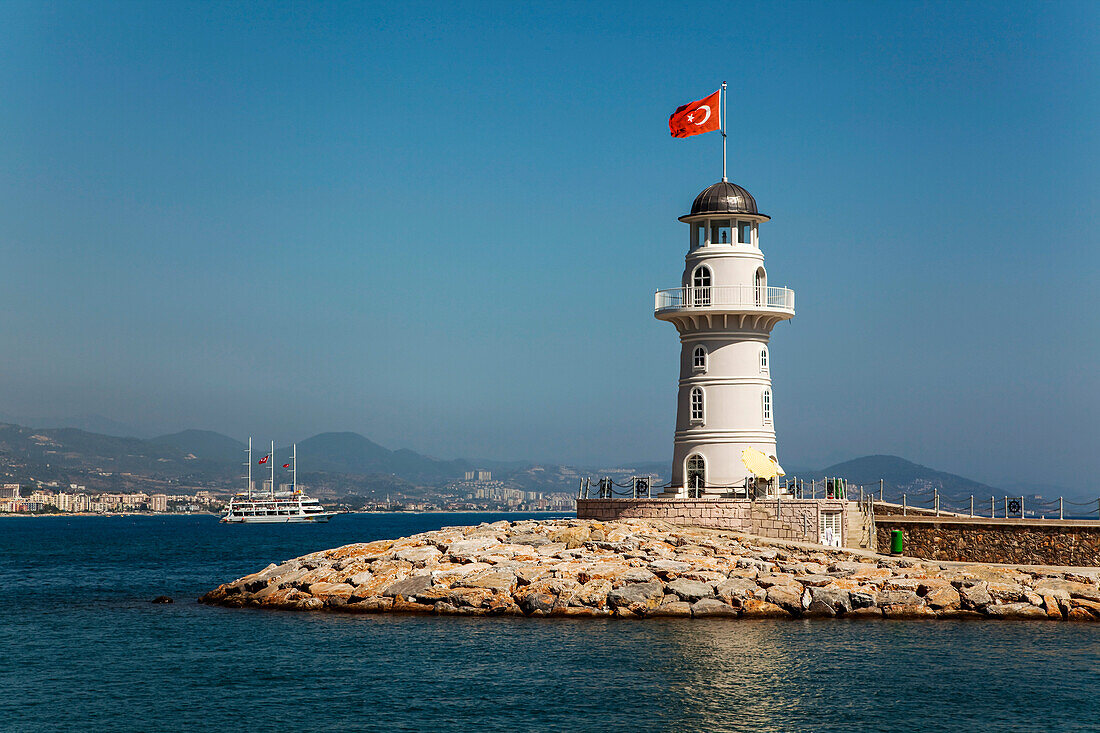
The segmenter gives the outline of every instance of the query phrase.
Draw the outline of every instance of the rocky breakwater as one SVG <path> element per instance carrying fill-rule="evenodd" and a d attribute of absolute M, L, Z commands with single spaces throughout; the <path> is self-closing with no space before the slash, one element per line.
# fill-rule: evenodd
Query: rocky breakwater
<path fill-rule="evenodd" d="M 218 587 L 199 601 L 224 606 L 360 613 L 398 612 L 470 615 L 789 618 L 794 617 L 920 618 L 998 618 L 1100 620 L 1100 589 L 1094 571 L 1077 573 L 977 565 L 946 564 L 773 541 L 718 530 L 674 526 L 651 520 L 596 521 L 561 520 L 507 522 L 447 528 L 399 539 L 349 545 L 296 558 Z"/>

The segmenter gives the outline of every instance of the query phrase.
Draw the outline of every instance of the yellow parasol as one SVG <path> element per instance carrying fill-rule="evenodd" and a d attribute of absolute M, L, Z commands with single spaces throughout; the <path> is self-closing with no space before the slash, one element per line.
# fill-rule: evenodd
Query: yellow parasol
<path fill-rule="evenodd" d="M 785 475 L 777 463 L 759 450 L 749 448 L 742 451 L 742 460 L 747 469 L 756 476 L 770 481 L 778 475 Z"/>

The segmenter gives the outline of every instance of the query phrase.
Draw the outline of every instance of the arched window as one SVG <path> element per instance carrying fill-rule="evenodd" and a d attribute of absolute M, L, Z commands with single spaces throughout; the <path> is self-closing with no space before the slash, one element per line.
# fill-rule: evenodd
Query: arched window
<path fill-rule="evenodd" d="M 764 389 L 762 396 L 762 406 L 763 422 L 767 424 L 772 422 L 772 394 L 770 389 Z"/>
<path fill-rule="evenodd" d="M 690 413 L 692 422 L 702 422 L 704 419 L 704 396 L 702 388 L 698 387 L 693 387 L 690 392 Z"/>
<path fill-rule="evenodd" d="M 711 303 L 711 272 L 709 268 L 701 265 L 693 271 L 692 282 L 692 302 L 694 306 L 709 306 Z"/>
<path fill-rule="evenodd" d="M 755 300 L 757 307 L 767 303 L 766 292 L 766 273 L 763 267 L 758 268 L 754 276 L 755 294 Z"/>
<path fill-rule="evenodd" d="M 708 353 L 706 349 L 703 345 L 698 345 L 693 349 L 692 356 L 692 361 L 693 371 L 700 372 L 705 372 L 707 369 L 707 361 Z"/>
<path fill-rule="evenodd" d="M 686 483 L 689 490 L 689 496 L 696 498 L 700 496 L 706 484 L 705 465 L 705 461 L 701 455 L 697 454 L 693 454 L 686 460 Z"/>
<path fill-rule="evenodd" d="M 760 353 L 760 372 L 767 372 L 769 368 L 769 364 L 768 362 L 769 358 L 768 351 L 767 347 L 762 347 Z"/>

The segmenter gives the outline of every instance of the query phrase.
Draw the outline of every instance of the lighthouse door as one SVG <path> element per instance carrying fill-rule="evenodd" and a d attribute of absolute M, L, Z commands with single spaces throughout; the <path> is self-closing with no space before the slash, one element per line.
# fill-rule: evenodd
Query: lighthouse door
<path fill-rule="evenodd" d="M 695 454 L 688 458 L 687 462 L 686 481 L 689 498 L 697 498 L 701 497 L 706 484 L 705 469 L 705 462 L 702 456 Z"/>

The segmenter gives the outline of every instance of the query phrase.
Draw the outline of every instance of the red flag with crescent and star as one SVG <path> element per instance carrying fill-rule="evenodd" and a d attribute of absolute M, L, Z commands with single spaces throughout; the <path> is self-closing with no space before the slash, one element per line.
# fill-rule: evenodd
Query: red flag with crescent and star
<path fill-rule="evenodd" d="M 264 464 L 269 460 L 270 456 L 265 456 L 259 460 L 257 464 Z"/>
<path fill-rule="evenodd" d="M 669 118 L 669 126 L 672 137 L 683 138 L 721 129 L 719 104 L 720 104 L 721 89 L 703 99 L 680 106 Z"/>
<path fill-rule="evenodd" d="M 288 464 L 283 464 L 283 466 L 281 466 L 285 469 L 290 468 L 291 464 L 287 463 Z"/>

